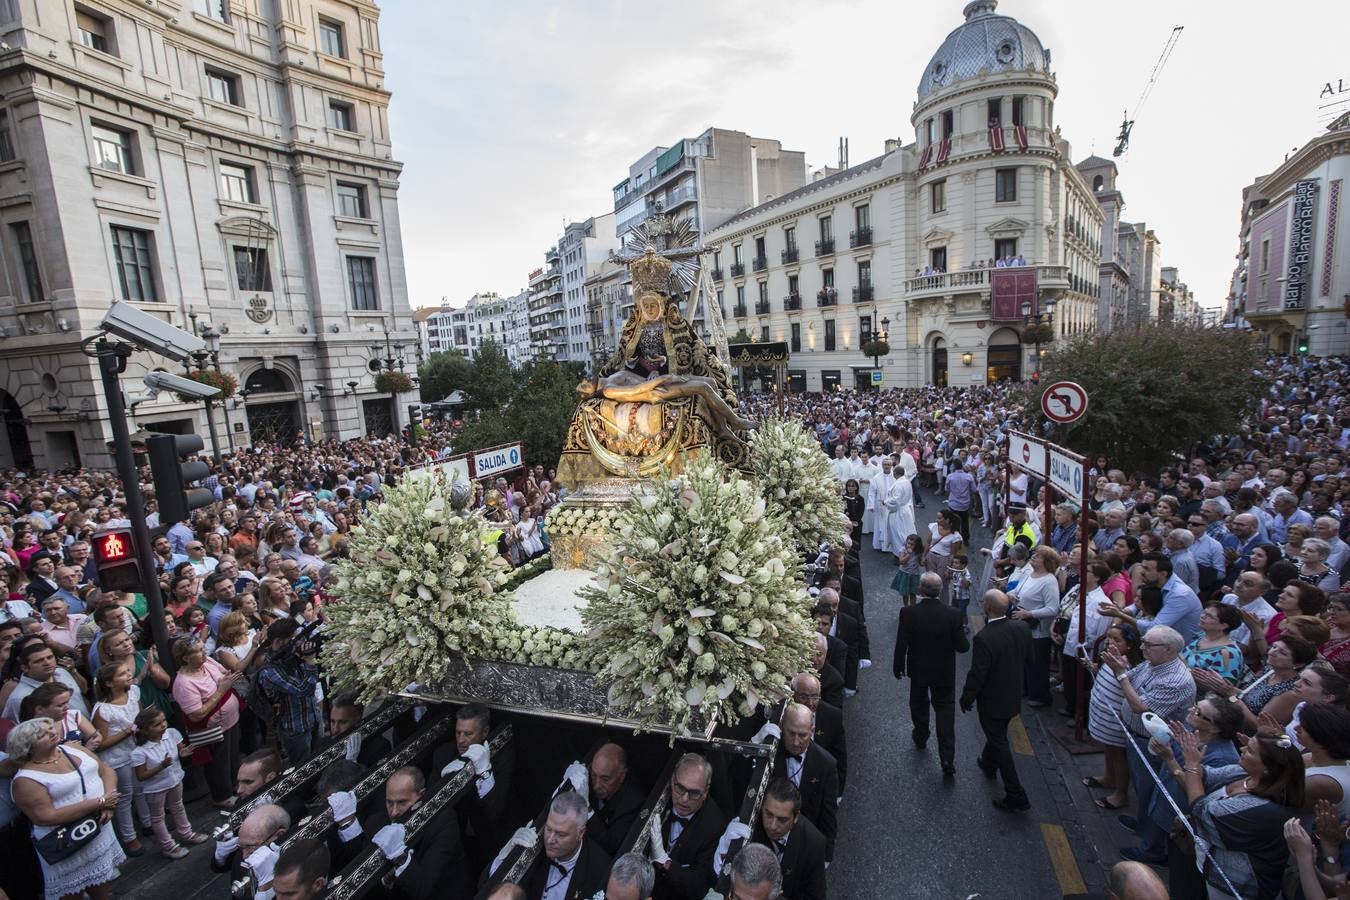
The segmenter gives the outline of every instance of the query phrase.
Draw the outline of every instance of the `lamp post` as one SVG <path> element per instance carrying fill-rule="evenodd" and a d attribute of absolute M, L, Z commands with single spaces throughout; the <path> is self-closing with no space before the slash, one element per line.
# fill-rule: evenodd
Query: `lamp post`
<path fill-rule="evenodd" d="M 200 335 L 206 344 L 204 349 L 194 352 L 191 357 L 198 371 L 205 371 L 209 362 L 213 371 L 220 372 L 219 357 L 221 336 L 208 321 Z M 207 398 L 204 402 L 213 458 L 217 467 L 222 463 L 213 413 L 214 400 Z M 192 321 L 193 333 L 197 334 L 196 313 L 190 311 L 189 316 Z M 227 424 L 228 428 L 228 413 L 226 413 Z"/>
<path fill-rule="evenodd" d="M 1030 300 L 1023 300 L 1021 310 L 1024 326 L 1024 332 L 1030 329 L 1034 345 L 1035 357 L 1035 369 L 1034 380 L 1039 380 L 1041 363 L 1041 345 L 1043 337 L 1053 337 L 1053 332 L 1045 333 L 1053 323 L 1053 315 L 1057 300 L 1053 297 L 1048 297 L 1044 303 L 1046 312 L 1031 316 L 1032 304 Z"/>
<path fill-rule="evenodd" d="M 888 342 L 888 334 L 889 318 L 887 317 L 880 320 L 881 329 L 872 334 L 869 342 L 873 345 L 874 350 L 878 349 L 877 345 L 882 342 Z M 873 353 L 872 356 L 874 365 L 874 369 L 879 369 L 879 353 Z"/>

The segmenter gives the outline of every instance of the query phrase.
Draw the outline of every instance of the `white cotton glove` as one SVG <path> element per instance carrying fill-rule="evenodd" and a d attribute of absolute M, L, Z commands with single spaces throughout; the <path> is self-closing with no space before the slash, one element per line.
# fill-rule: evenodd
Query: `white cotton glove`
<path fill-rule="evenodd" d="M 486 744 L 472 744 L 463 755 L 473 766 L 476 775 L 481 776 L 490 772 L 492 767 L 490 753 Z"/>
<path fill-rule="evenodd" d="M 714 874 L 720 877 L 728 855 L 732 841 L 739 839 L 748 840 L 751 836 L 751 829 L 737 817 L 729 822 L 720 839 L 713 863 Z"/>
<path fill-rule="evenodd" d="M 570 783 L 574 791 L 589 802 L 589 774 L 585 765 L 579 761 L 575 761 L 566 768 L 564 782 L 560 785 L 560 789 Z"/>
<path fill-rule="evenodd" d="M 510 853 L 512 847 L 532 848 L 538 839 L 537 833 L 533 827 L 526 825 L 518 829 L 501 849 L 490 865 L 489 870 L 490 874 L 495 873 Z"/>
<path fill-rule="evenodd" d="M 386 860 L 395 860 L 402 856 L 407 850 L 405 841 L 406 831 L 405 826 L 400 823 L 391 823 L 378 830 L 372 838 L 372 842 L 377 845 Z"/>
<path fill-rule="evenodd" d="M 230 856 L 238 850 L 240 845 L 238 838 L 233 832 L 226 832 L 215 842 L 214 853 L 214 861 L 219 866 L 223 866 Z"/>
<path fill-rule="evenodd" d="M 342 822 L 355 816 L 357 811 L 357 803 L 355 795 L 349 791 L 337 791 L 330 795 L 327 801 L 335 822 Z"/>
<path fill-rule="evenodd" d="M 755 734 L 751 740 L 754 743 L 768 743 L 770 738 L 781 740 L 781 731 L 778 725 L 771 722 L 767 722 Z"/>
<path fill-rule="evenodd" d="M 864 658 L 859 660 L 859 669 L 864 670 L 870 668 L 872 665 L 872 660 Z"/>
<path fill-rule="evenodd" d="M 255 883 L 260 892 L 267 891 L 270 895 L 270 886 L 273 880 L 273 873 L 276 862 L 279 856 L 279 852 L 274 845 L 268 844 L 257 848 L 244 862 L 244 867 L 252 871 Z"/>
<path fill-rule="evenodd" d="M 441 771 L 441 776 L 446 777 L 466 767 L 466 762 L 462 759 L 456 758 L 446 765 Z"/>
<path fill-rule="evenodd" d="M 658 865 L 664 865 L 670 861 L 664 843 L 661 818 L 653 816 L 649 823 L 650 847 L 652 861 Z"/>
<path fill-rule="evenodd" d="M 353 762 L 357 761 L 357 757 L 361 749 L 363 740 L 360 731 L 352 733 L 346 737 L 344 742 L 345 746 L 344 755 L 347 760 Z"/>

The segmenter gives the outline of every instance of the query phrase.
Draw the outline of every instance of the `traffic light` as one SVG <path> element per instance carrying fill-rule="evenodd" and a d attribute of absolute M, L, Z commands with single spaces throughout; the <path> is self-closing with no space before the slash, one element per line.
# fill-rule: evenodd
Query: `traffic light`
<path fill-rule="evenodd" d="M 210 469 L 205 462 L 183 460 L 204 451 L 204 440 L 196 434 L 178 435 L 153 435 L 146 439 L 147 454 L 151 468 L 161 523 L 167 525 L 187 520 L 192 510 L 208 505 L 215 500 L 211 490 L 189 486 L 208 476 Z"/>
<path fill-rule="evenodd" d="M 140 572 L 133 532 L 129 527 L 98 533 L 93 540 L 93 551 L 98 573 L 99 588 L 104 592 L 117 591 L 140 591 L 142 587 Z"/>
<path fill-rule="evenodd" d="M 1297 345 L 1297 353 L 1301 355 L 1307 354 L 1309 349 L 1309 343 L 1306 335 L 1300 335 Z"/>

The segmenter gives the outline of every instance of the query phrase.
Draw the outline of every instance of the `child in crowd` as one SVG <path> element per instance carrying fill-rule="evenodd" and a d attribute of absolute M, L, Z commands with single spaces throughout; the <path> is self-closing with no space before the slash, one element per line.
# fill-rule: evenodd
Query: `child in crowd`
<path fill-rule="evenodd" d="M 95 677 L 95 695 L 98 701 L 93 708 L 93 722 L 102 738 L 98 751 L 99 759 L 117 774 L 119 798 L 115 815 L 115 829 L 128 856 L 140 856 L 143 852 L 133 820 L 134 778 L 131 760 L 135 732 L 134 721 L 141 711 L 140 688 L 134 682 L 133 667 L 124 663 L 111 663 L 101 666 Z"/>
<path fill-rule="evenodd" d="M 137 778 L 150 806 L 151 826 L 164 856 L 170 859 L 181 859 L 190 853 L 183 844 L 194 845 L 202 843 L 208 838 L 193 831 L 184 808 L 182 785 L 184 773 L 179 759 L 194 752 L 177 730 L 169 727 L 164 712 L 152 706 L 139 714 L 136 720 L 136 745 L 131 756 Z M 166 815 L 172 818 L 178 842 L 170 835 L 165 823 Z"/>
<path fill-rule="evenodd" d="M 951 591 L 951 606 L 961 611 L 963 615 L 967 614 L 971 596 L 971 581 L 968 566 L 968 556 L 962 552 L 953 556 L 949 567 Z"/>
<path fill-rule="evenodd" d="M 906 539 L 905 546 L 899 555 L 899 569 L 891 584 L 891 588 L 901 595 L 903 605 L 908 606 L 916 601 L 920 578 L 924 572 L 922 539 L 916 534 L 911 534 Z"/>

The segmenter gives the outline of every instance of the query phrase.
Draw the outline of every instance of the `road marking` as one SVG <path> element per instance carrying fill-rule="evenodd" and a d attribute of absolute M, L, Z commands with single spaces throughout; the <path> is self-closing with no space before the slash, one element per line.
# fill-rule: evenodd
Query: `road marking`
<path fill-rule="evenodd" d="M 1020 716 L 1012 719 L 1009 726 L 1010 740 L 1012 748 L 1017 754 L 1025 756 L 1033 756 L 1034 752 L 1027 732 Z"/>
<path fill-rule="evenodd" d="M 1060 825 L 1041 824 L 1042 835 L 1063 894 L 1067 895 L 1086 893 L 1086 887 L 1064 830 Z"/>

